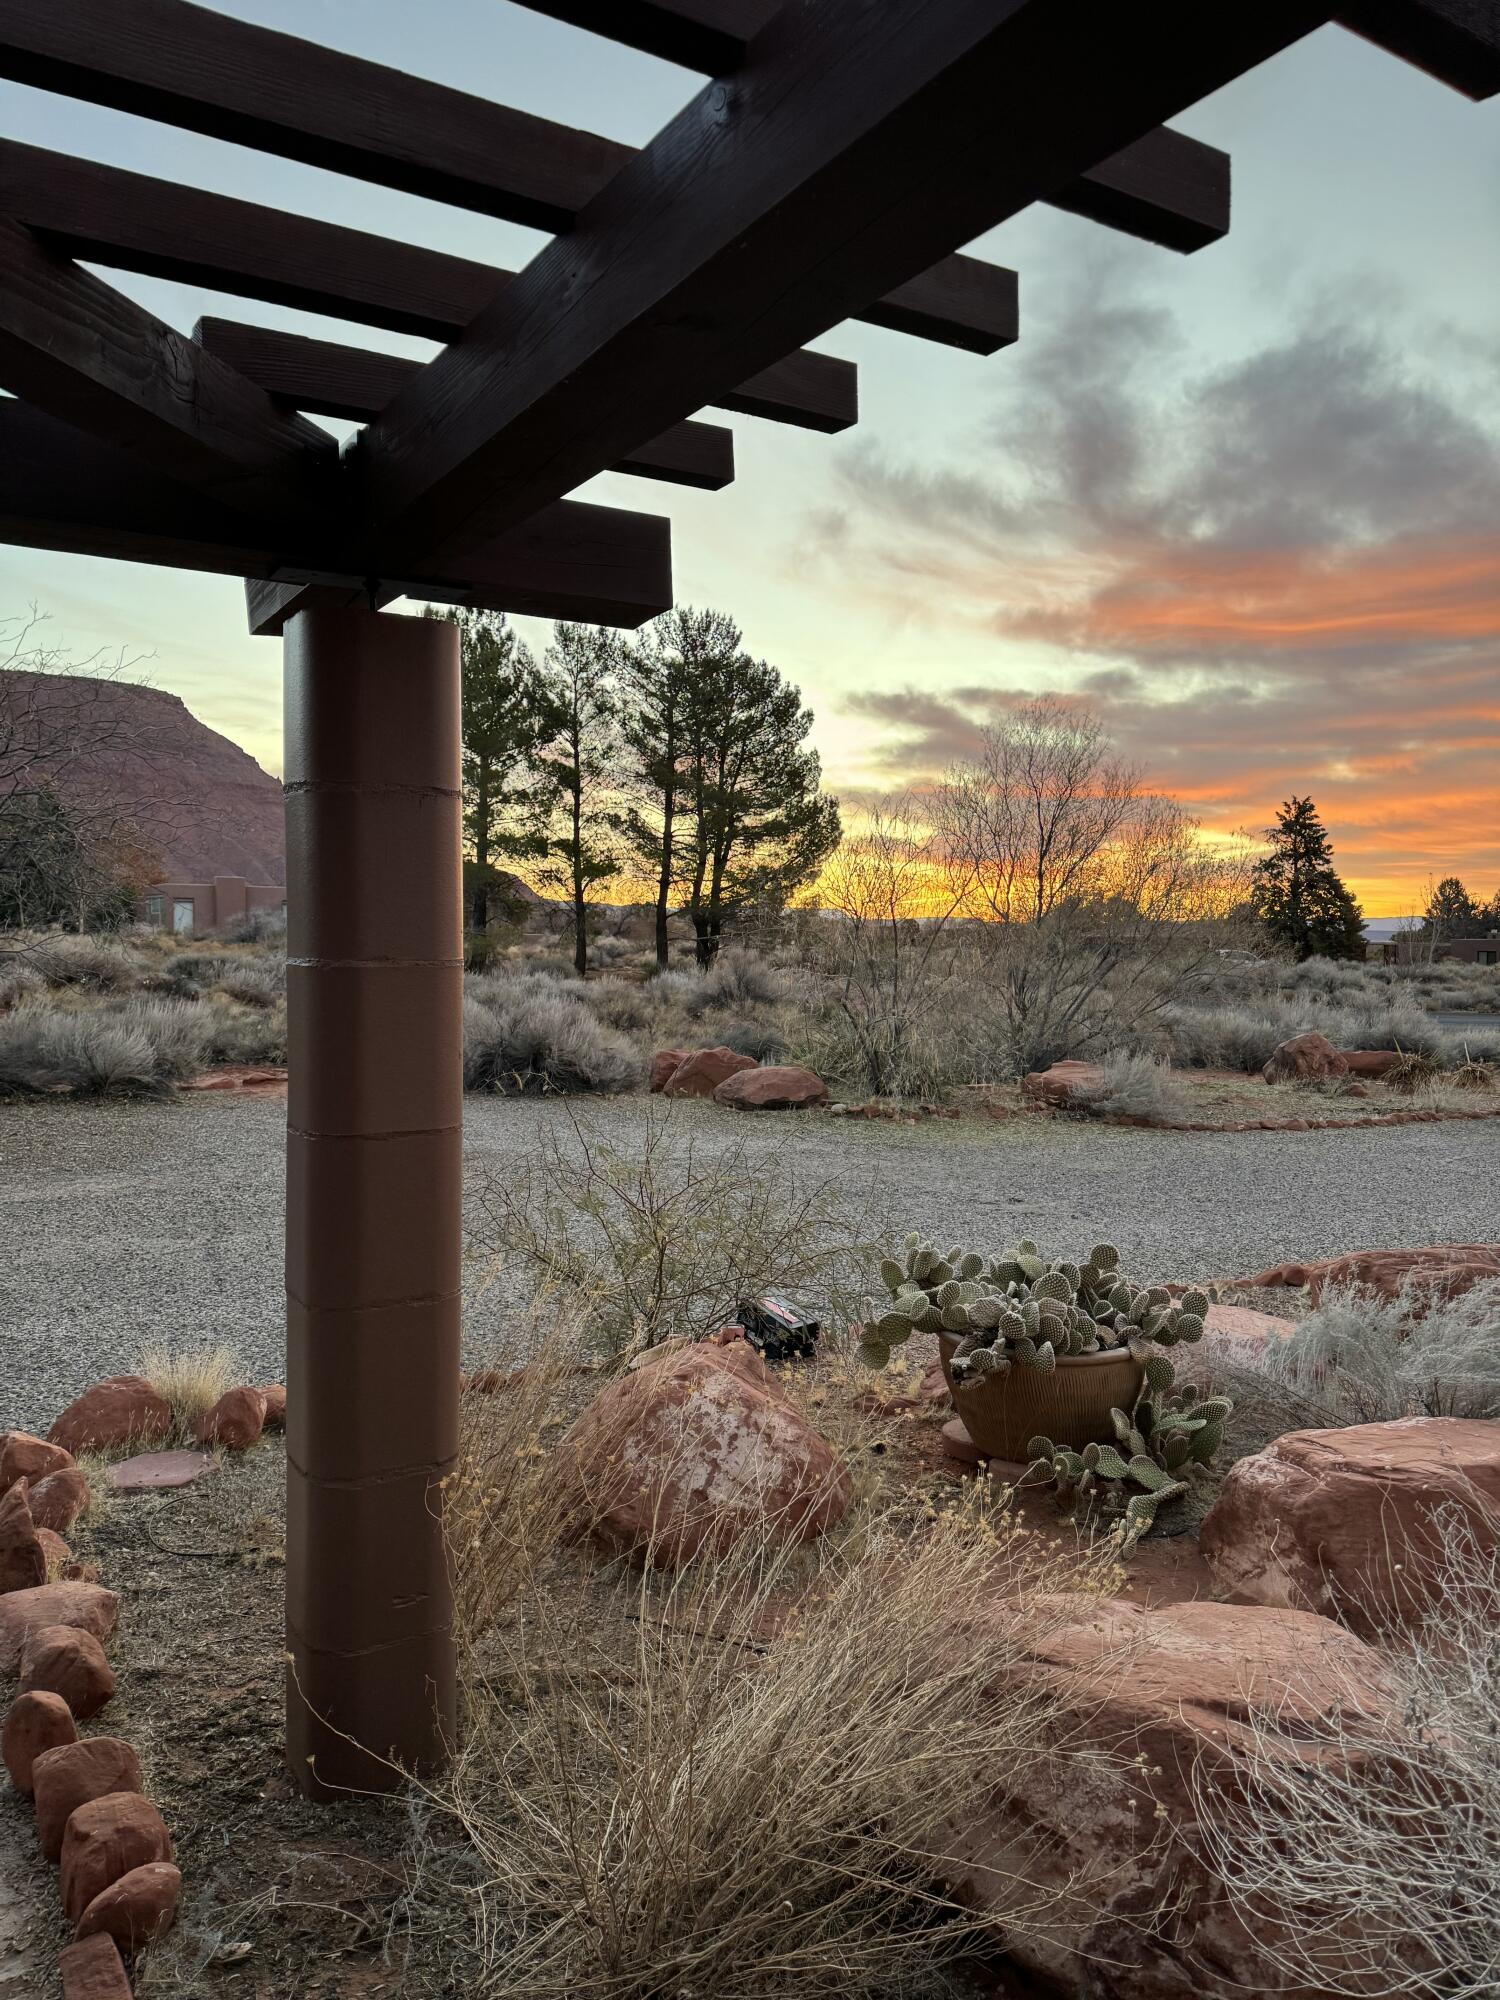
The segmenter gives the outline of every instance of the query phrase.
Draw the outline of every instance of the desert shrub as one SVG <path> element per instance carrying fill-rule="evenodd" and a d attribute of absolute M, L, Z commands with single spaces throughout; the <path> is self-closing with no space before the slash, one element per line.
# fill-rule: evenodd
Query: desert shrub
<path fill-rule="evenodd" d="M 486 1180 L 479 1201 L 489 1229 L 477 1239 L 505 1256 L 537 1285 L 556 1289 L 567 1298 L 591 1346 L 611 1355 L 629 1354 L 668 1336 L 699 1337 L 734 1319 L 740 1300 L 765 1290 L 792 1291 L 803 1303 L 847 1318 L 855 1301 L 861 1258 L 845 1201 L 833 1180 L 802 1186 L 780 1148 L 753 1151 L 747 1139 L 705 1149 L 691 1128 L 683 1133 L 670 1101 L 652 1100 L 627 1154 L 611 1146 L 578 1117 L 544 1131 L 522 1166 Z"/>
<path fill-rule="evenodd" d="M 38 969 L 22 957 L 0 960 L 0 1012 L 5 1012 L 46 990 L 46 982 Z"/>
<path fill-rule="evenodd" d="M 217 982 L 219 989 L 234 999 L 253 1007 L 271 1007 L 284 997 L 286 988 L 286 964 L 283 956 L 268 956 L 261 958 L 231 962 Z"/>
<path fill-rule="evenodd" d="M 1142 1119 L 1154 1124 L 1167 1124 L 1187 1118 L 1192 1108 L 1188 1091 L 1172 1070 L 1170 1064 L 1145 1054 L 1117 1051 L 1102 1059 L 1103 1087 L 1079 1099 L 1079 1108 L 1090 1115 Z"/>
<path fill-rule="evenodd" d="M 1261 1068 L 1279 1041 L 1285 1039 L 1282 1026 L 1269 1012 L 1236 1003 L 1216 1006 L 1173 1004 L 1164 1010 L 1163 1019 L 1172 1056 L 1182 1066 L 1230 1069 L 1253 1073 Z"/>
<path fill-rule="evenodd" d="M 1458 1088 L 1479 1092 L 1493 1091 L 1500 1082 L 1500 1072 L 1493 1061 L 1473 1056 L 1466 1047 L 1462 1061 L 1453 1072 L 1452 1080 Z"/>
<path fill-rule="evenodd" d="M 162 1084 L 179 1082 L 198 1073 L 204 1065 L 209 1037 L 209 1024 L 202 1008 L 180 1000 L 135 996 L 113 1008 L 103 1017 L 140 1031 L 152 1047 L 157 1081 Z"/>
<path fill-rule="evenodd" d="M 253 908 L 240 916 L 231 919 L 222 926 L 222 935 L 229 943 L 258 943 L 284 939 L 287 931 L 287 914 L 286 905 L 275 908 Z"/>
<path fill-rule="evenodd" d="M 489 977 L 471 982 L 463 1004 L 465 1089 L 513 1094 L 535 1092 L 624 1091 L 638 1086 L 643 1078 L 639 1051 L 622 1035 L 599 1022 L 586 1004 L 581 994 L 544 975 L 523 974 L 510 977 Z"/>
<path fill-rule="evenodd" d="M 621 935 L 602 935 L 590 940 L 588 949 L 589 965 L 606 968 L 637 957 L 639 948 Z"/>
<path fill-rule="evenodd" d="M 934 1990 L 948 1965 L 997 1921 L 1011 1937 L 1066 1928 L 1062 1894 L 997 1874 L 984 1923 L 940 1892 L 953 1829 L 972 1813 L 977 1775 L 1046 1761 L 1056 1783 L 1097 1761 L 1082 1732 L 1065 1731 L 1042 1688 L 1023 1685 L 1024 1665 L 1047 1634 L 1114 1579 L 1105 1562 L 1023 1533 L 1009 1514 L 971 1493 L 914 1537 L 906 1521 L 880 1516 L 857 1537 L 826 1537 L 802 1556 L 755 1540 L 662 1579 L 648 1570 L 600 1581 L 582 1620 L 574 1596 L 543 1595 L 498 1631 L 481 1669 L 468 1674 L 468 1735 L 448 1775 L 421 1795 L 409 1920 L 450 1940 L 453 1989 L 520 2000 L 577 1992 L 602 2000 L 712 1994 L 715 2000 L 835 2000 L 835 1996 Z M 984 1679 L 1007 1682 L 1004 1698 L 976 1696 L 974 1646 L 983 1645 Z"/>
<path fill-rule="evenodd" d="M 186 1444 L 195 1440 L 197 1422 L 239 1378 L 234 1352 L 224 1344 L 181 1350 L 162 1343 L 151 1343 L 143 1350 L 135 1367 L 172 1406 L 175 1439 Z"/>
<path fill-rule="evenodd" d="M 692 1001 L 702 985 L 701 974 L 684 969 L 671 967 L 651 973 L 646 983 L 647 989 L 658 1004 L 676 1007 L 688 1012 Z"/>
<path fill-rule="evenodd" d="M 217 986 L 231 969 L 243 965 L 244 961 L 216 952 L 190 952 L 175 954 L 160 971 L 156 983 L 170 992 L 185 998 L 197 999 Z"/>
<path fill-rule="evenodd" d="M 1408 1288 L 1391 1301 L 1360 1289 L 1328 1289 L 1317 1307 L 1286 1340 L 1269 1343 L 1254 1365 L 1234 1368 L 1234 1393 L 1252 1410 L 1262 1412 L 1268 1429 L 1326 1428 L 1420 1416 L 1500 1418 L 1500 1279 L 1485 1281 L 1447 1301 Z"/>
<path fill-rule="evenodd" d="M 787 1058 L 792 1042 L 785 1028 L 777 1019 L 713 1013 L 701 1017 L 703 1039 L 711 1045 L 727 1047 L 758 1062 L 780 1063 Z"/>
<path fill-rule="evenodd" d="M 644 1035 L 652 1029 L 659 1011 L 652 994 L 642 985 L 607 977 L 587 983 L 581 990 L 581 996 L 595 1017 L 609 1027 L 622 1033 Z"/>
<path fill-rule="evenodd" d="M 136 983 L 139 969 L 134 955 L 120 941 L 81 934 L 57 933 L 35 937 L 26 944 L 26 958 L 47 984 L 54 987 L 76 986 L 97 991 L 122 991 Z"/>
<path fill-rule="evenodd" d="M 0 1019 L 0 1092 L 12 1094 L 55 1092 L 97 1096 L 114 1091 L 147 1091 L 161 1088 L 154 1045 L 140 1024 L 100 1012 L 65 1011 L 32 1002 Z"/>
<path fill-rule="evenodd" d="M 213 997 L 199 1004 L 206 1028 L 204 1063 L 243 1066 L 281 1066 L 287 1060 L 287 1029 L 285 1004 L 279 1001 L 267 1006 L 248 1007 Z"/>
<path fill-rule="evenodd" d="M 740 1010 L 771 1007 L 794 997 L 795 979 L 786 969 L 775 966 L 742 947 L 731 947 L 721 951 L 699 983 L 704 1006 Z"/>
<path fill-rule="evenodd" d="M 1251 1744 L 1231 1792 L 1212 1783 L 1205 1768 L 1195 1775 L 1197 1813 L 1226 1896 L 1255 1936 L 1274 1950 L 1289 1987 L 1345 2000 L 1487 2000 L 1500 1989 L 1500 1649 L 1500 1559 L 1457 1520 L 1445 1525 L 1430 1581 L 1433 1612 L 1417 1630 L 1388 1634 L 1385 1671 L 1392 1721 L 1373 1743 L 1364 1688 L 1297 1721 L 1298 1757 L 1285 1756 L 1285 1719 L 1253 1709 L 1246 1718 Z M 1342 1724 L 1347 1716 L 1360 1716 L 1357 1739 Z"/>
<path fill-rule="evenodd" d="M 1387 1070 L 1382 1080 L 1387 1087 L 1410 1094 L 1432 1083 L 1439 1074 L 1439 1064 L 1428 1055 L 1411 1050 L 1402 1050 L 1398 1061 Z"/>

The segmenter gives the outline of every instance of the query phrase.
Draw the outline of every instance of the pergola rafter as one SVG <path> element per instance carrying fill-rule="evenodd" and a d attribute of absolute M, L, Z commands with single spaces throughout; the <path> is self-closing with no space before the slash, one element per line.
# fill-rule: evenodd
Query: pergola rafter
<path fill-rule="evenodd" d="M 712 406 L 832 433 L 857 420 L 855 368 L 805 346 L 849 317 L 983 355 L 1017 337 L 1016 277 L 963 247 L 1034 201 L 1185 251 L 1222 237 L 1229 215 L 1228 159 L 1162 122 L 1332 17 L 1476 98 L 1500 89 L 1500 4 L 1476 0 L 1132 0 L 532 0 L 536 9 L 714 77 L 645 149 L 635 149 L 176 0 L 0 0 L 0 75 L 554 232 L 519 273 L 16 143 L 0 142 L 0 387 L 24 399 L 0 402 L 0 539 L 243 577 L 252 631 L 285 634 L 288 827 L 288 1748 L 310 1789 L 392 1785 L 397 1764 L 432 1766 L 448 1752 L 455 1718 L 451 1607 L 440 1497 L 457 1449 L 462 964 L 457 640 L 450 624 L 380 614 L 399 595 L 633 627 L 672 603 L 670 524 L 654 514 L 578 503 L 569 493 L 606 469 L 713 490 L 733 477 L 732 437 L 696 414 Z M 210 317 L 189 340 L 78 264 L 78 259 L 444 342 L 430 363 Z M 343 451 L 309 414 L 366 424 Z"/>

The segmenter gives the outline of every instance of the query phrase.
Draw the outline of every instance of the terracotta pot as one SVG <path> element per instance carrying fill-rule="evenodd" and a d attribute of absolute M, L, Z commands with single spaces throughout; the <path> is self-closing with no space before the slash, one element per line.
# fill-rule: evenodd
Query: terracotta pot
<path fill-rule="evenodd" d="M 1144 1370 L 1127 1349 L 1104 1349 L 1086 1354 L 1059 1358 L 1051 1374 L 1016 1366 L 1001 1374 L 991 1374 L 955 1389 L 950 1364 L 960 1337 L 939 1331 L 938 1338 L 941 1362 L 956 1408 L 975 1446 L 984 1456 L 1024 1463 L 1030 1439 L 1040 1434 L 1075 1450 L 1090 1442 L 1115 1442 L 1110 1413 L 1115 1406 L 1129 1411 L 1140 1389 Z"/>

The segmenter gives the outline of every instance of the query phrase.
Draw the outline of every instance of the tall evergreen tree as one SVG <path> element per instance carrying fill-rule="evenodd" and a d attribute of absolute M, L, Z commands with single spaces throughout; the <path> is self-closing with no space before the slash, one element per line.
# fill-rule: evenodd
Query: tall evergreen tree
<path fill-rule="evenodd" d="M 460 646 L 463 815 L 465 843 L 471 860 L 466 872 L 466 922 L 476 931 L 486 930 L 498 886 L 498 862 L 542 858 L 547 851 L 546 808 L 552 795 L 539 770 L 539 753 L 563 720 L 531 652 L 502 614 L 462 608 L 436 614 L 457 626 Z"/>
<path fill-rule="evenodd" d="M 1429 900 L 1424 919 L 1425 931 L 1436 942 L 1472 934 L 1479 927 L 1480 907 L 1466 889 L 1460 878 L 1449 876 L 1439 881 Z"/>
<path fill-rule="evenodd" d="M 588 958 L 587 913 L 591 890 L 620 872 L 621 857 L 611 803 L 620 778 L 619 701 L 614 679 L 620 658 L 620 641 L 608 630 L 559 622 L 545 659 L 544 685 L 558 724 L 540 762 L 553 789 L 555 807 L 549 848 L 572 902 L 574 921 L 574 964 L 580 976 L 586 975 Z"/>
<path fill-rule="evenodd" d="M 1275 825 L 1266 831 L 1271 851 L 1254 868 L 1252 899 L 1253 910 L 1277 942 L 1292 950 L 1300 961 L 1313 957 L 1356 958 L 1364 956 L 1363 919 L 1358 903 L 1333 867 L 1331 844 L 1311 799 L 1294 797 L 1280 808 Z"/>
<path fill-rule="evenodd" d="M 680 607 L 651 622 L 636 642 L 624 648 L 622 662 L 621 736 L 630 755 L 629 795 L 618 824 L 632 856 L 655 875 L 655 955 L 659 968 L 669 965 L 668 920 L 675 883 L 687 785 L 690 719 L 706 685 L 717 689 L 740 655 L 741 633 L 731 618 L 718 611 Z"/>
<path fill-rule="evenodd" d="M 746 905 L 781 908 L 796 890 L 815 877 L 842 837 L 838 800 L 821 792 L 821 768 L 816 752 L 805 744 L 813 719 L 797 688 L 785 682 L 776 667 L 741 656 L 714 662 L 696 678 L 686 715 L 684 805 L 691 824 L 690 835 L 680 843 L 678 872 L 694 927 L 698 963 L 708 967 L 718 951 L 726 914 Z"/>

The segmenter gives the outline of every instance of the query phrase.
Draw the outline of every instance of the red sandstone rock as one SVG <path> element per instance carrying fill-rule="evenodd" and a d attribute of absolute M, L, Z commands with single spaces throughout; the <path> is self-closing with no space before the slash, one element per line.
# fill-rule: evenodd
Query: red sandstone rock
<path fill-rule="evenodd" d="M 705 1547 L 722 1550 L 747 1533 L 765 1533 L 779 1543 L 805 1542 L 841 1518 L 849 1503 L 849 1478 L 828 1445 L 799 1415 L 759 1356 L 741 1339 L 722 1346 L 704 1343 L 675 1352 L 618 1379 L 600 1393 L 568 1431 L 561 1448 L 581 1518 L 604 1547 L 670 1566 L 689 1560 Z"/>
<path fill-rule="evenodd" d="M 28 1498 L 33 1519 L 38 1528 L 45 1527 L 59 1534 L 65 1533 L 89 1505 L 89 1487 L 84 1474 L 72 1465 L 56 1470 L 30 1486 Z"/>
<path fill-rule="evenodd" d="M 1104 1088 L 1103 1070 L 1096 1064 L 1070 1059 L 1054 1063 L 1047 1070 L 1029 1073 L 1022 1081 L 1022 1094 L 1034 1102 L 1064 1109 L 1097 1094 Z"/>
<path fill-rule="evenodd" d="M 690 1051 L 667 1049 L 656 1052 L 651 1059 L 649 1074 L 649 1091 L 654 1094 L 662 1092 L 678 1068 L 687 1058 Z"/>
<path fill-rule="evenodd" d="M 246 1450 L 259 1440 L 264 1427 L 266 1400 L 257 1388 L 243 1386 L 230 1389 L 199 1419 L 196 1429 L 197 1440 L 204 1445 L 218 1445 L 230 1450 Z"/>
<path fill-rule="evenodd" d="M 1363 1078 L 1381 1078 L 1402 1059 L 1399 1050 L 1362 1050 L 1341 1051 L 1348 1073 L 1352 1076 Z"/>
<path fill-rule="evenodd" d="M 1216 1361 L 1226 1363 L 1232 1368 L 1252 1367 L 1266 1348 L 1290 1337 L 1297 1330 L 1295 1320 L 1240 1306 L 1211 1303 L 1205 1318 L 1205 1331 L 1201 1342 L 1191 1345 L 1182 1344 L 1173 1350 L 1172 1359 L 1180 1379 L 1204 1385 L 1214 1381 Z"/>
<path fill-rule="evenodd" d="M 110 1488 L 124 1494 L 185 1487 L 198 1479 L 214 1463 L 206 1453 L 188 1450 L 175 1450 L 166 1452 L 138 1455 L 112 1463 L 107 1467 L 105 1476 Z"/>
<path fill-rule="evenodd" d="M 20 1687 L 23 1692 L 39 1691 L 57 1694 L 66 1702 L 76 1720 L 86 1721 L 108 1703 L 115 1691 L 115 1678 L 99 1641 L 89 1632 L 66 1626 L 33 1627 L 24 1641 L 20 1664 Z"/>
<path fill-rule="evenodd" d="M 181 1872 L 171 1862 L 157 1861 L 134 1868 L 92 1899 L 78 1919 L 76 1936 L 82 1939 L 102 1932 L 112 1937 L 123 1952 L 132 1953 L 165 1935 L 175 1922 L 182 1886 Z"/>
<path fill-rule="evenodd" d="M 132 1990 L 115 1940 L 101 1932 L 80 1941 L 76 1940 L 61 1951 L 58 1962 L 63 2000 L 132 2000 Z"/>
<path fill-rule="evenodd" d="M 67 1541 L 53 1530 L 41 1527 L 36 1533 L 44 1555 L 48 1579 L 55 1579 L 67 1565 L 72 1563 L 73 1553 Z"/>
<path fill-rule="evenodd" d="M 172 1422 L 171 1404 L 143 1376 L 126 1375 L 102 1380 L 84 1392 L 56 1419 L 48 1434 L 50 1440 L 75 1454 L 88 1450 L 106 1450 L 152 1445 L 169 1435 Z"/>
<path fill-rule="evenodd" d="M 71 1453 L 54 1444 L 23 1431 L 10 1431 L 0 1438 L 0 1490 L 6 1489 L 19 1479 L 37 1481 L 60 1468 L 74 1464 Z"/>
<path fill-rule="evenodd" d="M 260 1392 L 266 1403 L 264 1425 L 266 1430 L 284 1430 L 286 1422 L 286 1388 L 282 1383 L 260 1384 Z"/>
<path fill-rule="evenodd" d="M 799 1065 L 765 1065 L 741 1070 L 721 1083 L 713 1092 L 714 1101 L 720 1105 L 743 1109 L 803 1109 L 827 1104 L 829 1094 L 826 1086 L 816 1074 Z"/>
<path fill-rule="evenodd" d="M 12 1782 L 22 1794 L 32 1791 L 32 1769 L 35 1759 L 45 1751 L 74 1742 L 77 1736 L 74 1718 L 65 1700 L 59 1694 L 37 1691 L 20 1694 L 11 1705 L 0 1733 L 0 1752 Z"/>
<path fill-rule="evenodd" d="M 961 1901 L 1012 1909 L 1016 1879 L 1065 1894 L 1071 1876 L 1084 1886 L 1071 1905 L 1079 1925 L 1010 1936 L 1003 1941 L 1022 1964 L 1066 1993 L 1121 2000 L 1243 2000 L 1246 1992 L 1281 1992 L 1270 1920 L 1249 1930 L 1238 1920 L 1195 1839 L 1194 1773 L 1206 1780 L 1211 1795 L 1229 1796 L 1252 1751 L 1246 1707 L 1263 1706 L 1280 1719 L 1268 1733 L 1271 1754 L 1297 1764 L 1308 1755 L 1300 1736 L 1317 1718 L 1336 1717 L 1354 1740 L 1375 1738 L 1391 1717 L 1379 1655 L 1339 1625 L 1300 1613 L 1192 1601 L 1149 1611 L 1115 1598 L 1075 1612 L 1060 1626 L 1040 1617 L 1030 1663 L 985 1687 L 982 1632 L 962 1635 L 976 1662 L 976 1698 L 1013 1701 L 1019 1686 L 1041 1694 L 1059 1738 L 1081 1739 L 1108 1754 L 1095 1765 L 1047 1765 L 1032 1759 L 1020 1772 L 976 1772 L 974 1811 L 957 1825 L 951 1884 Z M 1170 1946 L 1138 1919 L 1157 1907 L 1173 1911 Z M 996 1618 L 1014 1619 L 1013 1609 L 997 1607 Z"/>
<path fill-rule="evenodd" d="M 50 1861 L 60 1857 L 65 1829 L 74 1811 L 86 1802 L 113 1793 L 142 1791 L 142 1774 L 135 1750 L 121 1738 L 96 1735 L 41 1752 L 35 1758 L 32 1768 L 38 1835 L 43 1852 Z"/>
<path fill-rule="evenodd" d="M 711 1098 L 720 1084 L 736 1072 L 756 1067 L 753 1059 L 722 1046 L 689 1053 L 662 1088 L 668 1097 L 688 1097 Z"/>
<path fill-rule="evenodd" d="M 0 1494 L 0 1594 L 36 1587 L 46 1581 L 46 1556 L 38 1536 L 28 1500 L 27 1482 L 23 1477 Z"/>
<path fill-rule="evenodd" d="M 102 1796 L 80 1805 L 70 1817 L 64 1835 L 61 1856 L 61 1889 L 64 1911 L 75 1924 L 91 1901 L 129 1872 L 150 1863 L 171 1861 L 174 1853 L 167 1828 L 154 1804 L 138 1792 L 121 1792 Z"/>
<path fill-rule="evenodd" d="M 118 1597 L 114 1592 L 87 1582 L 58 1582 L 9 1593 L 0 1598 L 0 1672 L 12 1671 L 18 1666 L 27 1632 L 39 1626 L 64 1625 L 88 1631 L 102 1642 L 113 1633 L 118 1613 Z"/>
<path fill-rule="evenodd" d="M 1401 1422 L 1289 1433 L 1231 1467 L 1200 1531 L 1200 1545 L 1221 1589 L 1241 1600 L 1333 1615 L 1366 1636 L 1422 1617 L 1439 1587 L 1432 1568 L 1442 1551 L 1444 1522 L 1462 1522 L 1483 1549 L 1500 1550 L 1500 1424 L 1473 1420 L 1412 1418 Z"/>
<path fill-rule="evenodd" d="M 1363 1251 L 1320 1262 L 1288 1263 L 1265 1271 L 1241 1282 L 1258 1287 L 1306 1287 L 1314 1304 L 1326 1287 L 1359 1287 L 1393 1299 L 1406 1287 L 1419 1298 L 1422 1294 L 1444 1298 L 1455 1296 L 1480 1282 L 1500 1276 L 1500 1244 L 1447 1244 L 1415 1249 Z"/>
<path fill-rule="evenodd" d="M 1349 1073 L 1345 1057 L 1326 1037 L 1313 1030 L 1289 1039 L 1276 1047 L 1261 1071 L 1266 1082 L 1301 1081 L 1343 1076 Z"/>

